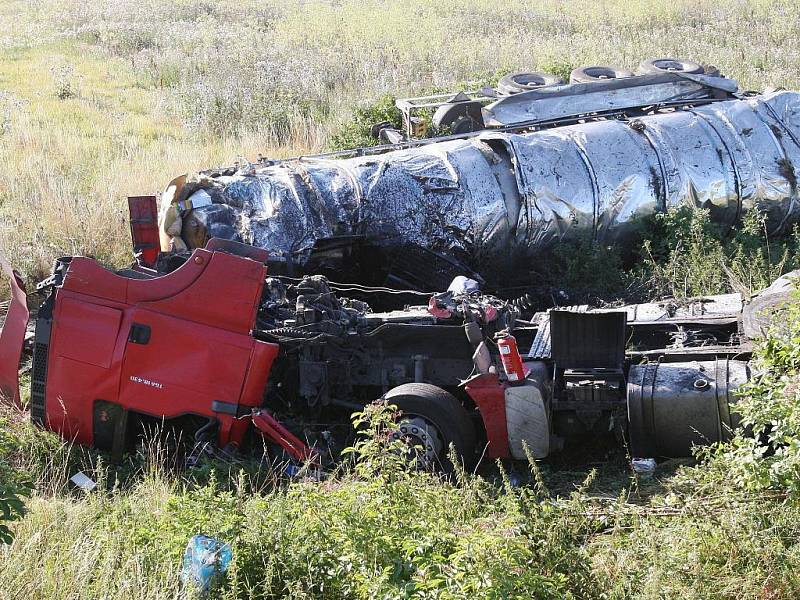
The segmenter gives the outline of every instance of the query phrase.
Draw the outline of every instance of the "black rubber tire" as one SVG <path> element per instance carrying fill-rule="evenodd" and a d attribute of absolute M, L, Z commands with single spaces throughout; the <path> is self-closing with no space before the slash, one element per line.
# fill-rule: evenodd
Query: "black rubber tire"
<path fill-rule="evenodd" d="M 630 71 L 612 66 L 599 65 L 597 66 L 590 66 L 578 68 L 573 70 L 570 75 L 570 83 L 587 83 L 632 77 L 634 74 Z"/>
<path fill-rule="evenodd" d="M 704 74 L 705 70 L 701 64 L 690 60 L 667 58 L 659 58 L 642 61 L 636 71 L 639 74 L 661 73 L 668 72 L 680 72 L 692 74 Z"/>
<path fill-rule="evenodd" d="M 460 457 L 466 469 L 471 469 L 475 466 L 477 442 L 475 428 L 467 412 L 461 404 L 452 394 L 434 385 L 422 383 L 407 383 L 392 389 L 383 396 L 384 400 L 390 404 L 395 405 L 401 412 L 420 416 L 434 425 L 442 436 L 443 448 L 440 460 L 442 471 L 446 473 L 452 472 L 453 468 L 448 456 L 450 443 L 454 447 L 456 454 Z"/>
<path fill-rule="evenodd" d="M 480 126 L 482 125 L 471 118 L 467 116 L 462 116 L 454 121 L 451 126 L 451 134 L 458 135 L 479 131 L 485 127 Z"/>
<path fill-rule="evenodd" d="M 528 91 L 551 85 L 564 84 L 563 79 L 556 75 L 540 72 L 519 72 L 509 74 L 500 79 L 496 88 L 499 93 L 509 95 L 521 92 Z"/>

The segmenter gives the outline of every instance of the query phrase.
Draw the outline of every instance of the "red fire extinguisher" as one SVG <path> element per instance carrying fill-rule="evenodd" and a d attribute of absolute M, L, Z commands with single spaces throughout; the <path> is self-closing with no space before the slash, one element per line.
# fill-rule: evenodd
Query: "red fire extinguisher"
<path fill-rule="evenodd" d="M 506 331 L 496 334 L 497 343 L 503 367 L 509 382 L 519 382 L 523 380 L 525 376 L 521 355 L 520 355 L 515 337 Z"/>

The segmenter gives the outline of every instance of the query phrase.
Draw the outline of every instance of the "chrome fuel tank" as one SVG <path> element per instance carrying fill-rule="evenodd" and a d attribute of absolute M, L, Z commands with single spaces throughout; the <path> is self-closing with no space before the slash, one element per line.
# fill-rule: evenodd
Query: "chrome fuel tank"
<path fill-rule="evenodd" d="M 631 451 L 635 457 L 675 457 L 690 456 L 694 445 L 704 445 L 729 439 L 731 431 L 738 425 L 738 415 L 731 413 L 730 407 L 735 401 L 735 390 L 750 379 L 748 362 L 719 358 L 715 360 L 673 363 L 654 362 L 631 366 L 628 375 L 627 402 Z"/>

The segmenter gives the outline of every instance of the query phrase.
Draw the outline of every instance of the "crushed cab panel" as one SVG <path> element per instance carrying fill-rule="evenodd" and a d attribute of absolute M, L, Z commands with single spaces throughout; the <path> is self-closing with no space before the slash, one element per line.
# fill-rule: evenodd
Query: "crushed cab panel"
<path fill-rule="evenodd" d="M 54 283 L 51 318 L 42 315 L 36 328 L 50 333 L 34 362 L 47 368 L 43 396 L 44 422 L 48 427 L 81 444 L 96 445 L 98 432 L 107 435 L 115 419 L 126 419 L 128 411 L 165 419 L 185 415 L 198 415 L 219 421 L 219 443 L 240 442 L 248 425 L 236 418 L 259 406 L 271 365 L 279 350 L 275 344 L 258 341 L 251 336 L 266 272 L 263 263 L 221 252 L 195 251 L 185 265 L 172 273 L 160 276 L 125 277 L 105 269 L 92 260 L 79 257 L 63 263 L 61 279 Z"/>

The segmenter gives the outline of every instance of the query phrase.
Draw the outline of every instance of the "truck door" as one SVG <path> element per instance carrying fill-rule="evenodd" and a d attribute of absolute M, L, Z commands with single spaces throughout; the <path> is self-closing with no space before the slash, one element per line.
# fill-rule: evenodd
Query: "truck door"
<path fill-rule="evenodd" d="M 120 403 L 128 409 L 158 417 L 171 418 L 186 414 L 213 415 L 220 406 L 235 415 L 248 369 L 254 340 L 250 337 L 143 309 L 136 309 L 131 313 L 119 394 Z"/>

